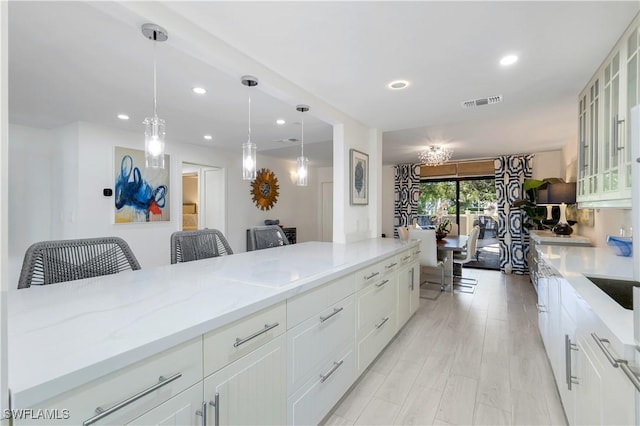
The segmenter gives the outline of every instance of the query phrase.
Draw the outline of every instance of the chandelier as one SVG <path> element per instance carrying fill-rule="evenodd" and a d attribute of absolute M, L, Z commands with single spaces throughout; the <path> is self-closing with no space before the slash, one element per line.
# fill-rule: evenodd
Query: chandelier
<path fill-rule="evenodd" d="M 451 158 L 453 151 L 443 146 L 439 145 L 432 145 L 423 151 L 419 153 L 419 158 L 422 164 L 429 166 L 433 166 L 440 165 L 446 162 Z"/>

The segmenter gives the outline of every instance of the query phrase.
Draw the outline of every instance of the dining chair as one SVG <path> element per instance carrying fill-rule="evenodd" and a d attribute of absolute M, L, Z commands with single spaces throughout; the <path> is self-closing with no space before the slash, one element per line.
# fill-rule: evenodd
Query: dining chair
<path fill-rule="evenodd" d="M 477 285 L 477 279 L 470 278 L 462 276 L 462 265 L 475 260 L 477 248 L 477 243 L 480 231 L 480 227 L 476 225 L 470 232 L 467 240 L 465 252 L 455 253 L 453 257 L 454 266 L 458 264 L 460 267 L 460 275 L 453 275 L 453 278 L 459 282 L 466 283 L 470 285 Z M 457 268 L 454 267 L 454 273 Z"/>
<path fill-rule="evenodd" d="M 276 225 L 268 225 L 266 226 L 257 226 L 250 229 L 247 238 L 247 250 L 250 251 L 259 250 L 286 245 L 290 244 L 284 232 L 280 226 Z"/>
<path fill-rule="evenodd" d="M 451 223 L 451 228 L 449 232 L 448 231 L 448 236 L 458 236 L 459 234 L 459 227 L 457 223 Z"/>
<path fill-rule="evenodd" d="M 171 264 L 187 262 L 214 257 L 234 254 L 222 232 L 216 229 L 201 229 L 203 230 L 185 231 L 180 231 L 172 233 L 170 238 L 171 250 Z"/>
<path fill-rule="evenodd" d="M 409 239 L 409 231 L 407 227 L 403 226 L 400 226 L 397 228 L 400 240 L 405 240 L 405 241 Z"/>
<path fill-rule="evenodd" d="M 34 243 L 26 251 L 18 283 L 18 289 L 27 288 L 33 285 L 45 285 L 117 273 L 127 270 L 140 270 L 140 266 L 129 246 L 123 239 L 116 237 L 102 237 L 96 238 L 48 241 Z"/>
<path fill-rule="evenodd" d="M 445 287 L 444 278 L 446 258 L 440 260 L 438 256 L 436 234 L 436 230 L 413 229 L 409 229 L 409 235 L 410 239 L 420 239 L 420 252 L 419 263 L 421 267 L 439 268 L 441 273 L 440 283 L 439 281 L 441 291 L 444 291 Z M 422 284 L 430 281 L 424 281 Z"/>

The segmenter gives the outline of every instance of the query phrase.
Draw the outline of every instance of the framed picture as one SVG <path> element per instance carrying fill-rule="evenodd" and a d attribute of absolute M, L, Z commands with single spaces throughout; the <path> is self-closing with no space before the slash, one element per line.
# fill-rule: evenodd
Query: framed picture
<path fill-rule="evenodd" d="M 350 188 L 350 205 L 368 205 L 368 193 L 369 183 L 368 154 L 352 149 L 350 151 L 350 176 L 349 180 Z"/>
<path fill-rule="evenodd" d="M 115 159 L 114 163 L 115 185 L 114 197 L 115 207 L 114 223 L 124 223 L 170 221 L 169 181 L 170 177 L 169 156 L 165 156 L 165 169 L 146 168 L 144 151 L 115 146 Z"/>

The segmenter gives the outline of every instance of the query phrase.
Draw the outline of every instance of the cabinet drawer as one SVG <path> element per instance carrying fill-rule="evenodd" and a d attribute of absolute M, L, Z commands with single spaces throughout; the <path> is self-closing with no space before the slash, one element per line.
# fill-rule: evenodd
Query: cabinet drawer
<path fill-rule="evenodd" d="M 380 264 L 381 275 L 384 276 L 392 273 L 396 271 L 400 265 L 400 261 L 398 256 L 393 256 L 384 260 Z M 410 256 L 410 253 L 405 253 L 405 256 Z"/>
<path fill-rule="evenodd" d="M 69 418 L 56 420 L 47 419 L 37 420 L 14 420 L 14 425 L 38 424 L 55 425 L 61 424 L 79 425 L 95 416 L 98 407 L 106 411 L 129 398 L 139 395 L 159 384 L 161 375 L 165 384 L 91 424 L 97 425 L 112 424 L 125 424 L 166 401 L 198 382 L 202 380 L 202 346 L 201 337 L 191 341 L 144 360 L 80 387 L 53 398 L 34 408 L 39 409 L 68 410 Z"/>
<path fill-rule="evenodd" d="M 378 355 L 395 334 L 396 330 L 395 323 L 397 322 L 395 309 L 392 309 L 379 319 L 377 323 L 372 326 L 368 333 L 364 334 L 363 337 L 358 339 L 357 350 L 357 375 L 361 374 Z"/>
<path fill-rule="evenodd" d="M 416 247 L 401 253 L 397 256 L 398 258 L 399 265 L 402 266 L 408 265 L 409 263 L 418 258 L 420 250 L 419 247 Z"/>
<path fill-rule="evenodd" d="M 206 376 L 213 373 L 228 364 L 249 353 L 279 335 L 285 332 L 286 324 L 286 306 L 284 301 L 274 306 L 232 323 L 204 335 L 203 345 L 204 357 L 204 375 Z"/>
<path fill-rule="evenodd" d="M 339 357 L 324 364 L 317 369 L 315 377 L 288 399 L 287 410 L 287 424 L 292 425 L 305 425 L 318 424 L 327 414 L 354 382 L 356 378 L 355 365 L 355 356 L 352 344 L 341 353 Z"/>
<path fill-rule="evenodd" d="M 341 300 L 351 295 L 355 292 L 355 276 L 351 274 L 287 300 L 287 329 L 292 328 L 311 317 L 316 315 L 321 311 Z"/>
<path fill-rule="evenodd" d="M 369 267 L 356 272 L 355 275 L 357 290 L 362 289 L 375 282 L 380 281 L 381 277 L 381 263 L 377 263 Z"/>
<path fill-rule="evenodd" d="M 318 368 L 335 356 L 340 349 L 348 345 L 353 346 L 355 341 L 355 313 L 354 296 L 352 295 L 323 311 L 287 332 L 288 362 L 288 384 L 289 394 L 293 393 L 301 385 L 315 375 Z"/>
<path fill-rule="evenodd" d="M 368 333 L 372 325 L 380 320 L 396 303 L 397 276 L 386 277 L 386 278 L 367 288 L 357 293 L 357 312 L 356 327 L 358 336 L 363 329 Z"/>
<path fill-rule="evenodd" d="M 190 388 L 127 424 L 127 426 L 175 425 L 196 425 L 202 423 L 203 393 L 203 384 L 200 382 Z"/>

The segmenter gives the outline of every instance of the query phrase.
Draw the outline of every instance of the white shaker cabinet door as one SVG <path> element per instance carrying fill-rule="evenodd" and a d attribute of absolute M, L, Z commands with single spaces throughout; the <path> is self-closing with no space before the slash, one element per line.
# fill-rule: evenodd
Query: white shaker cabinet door
<path fill-rule="evenodd" d="M 286 423 L 286 344 L 284 334 L 280 336 L 208 377 L 204 380 L 204 391 L 205 401 L 209 403 L 207 415 L 207 424 L 219 426 L 224 425 L 282 425 Z"/>
<path fill-rule="evenodd" d="M 202 412 L 203 401 L 202 394 L 203 386 L 201 381 L 199 383 L 186 390 L 131 422 L 126 425 L 131 426 L 168 426 L 201 425 L 203 421 Z"/>

